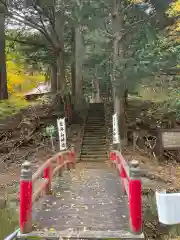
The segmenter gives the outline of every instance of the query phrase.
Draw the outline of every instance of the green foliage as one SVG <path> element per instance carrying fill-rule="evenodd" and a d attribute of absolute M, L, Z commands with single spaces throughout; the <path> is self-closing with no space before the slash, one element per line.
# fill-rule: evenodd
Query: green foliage
<path fill-rule="evenodd" d="M 30 105 L 29 104 L 23 97 L 12 96 L 14 97 L 11 97 L 7 100 L 0 101 L 0 118 L 4 118 L 6 117 L 17 113 L 22 109 Z"/>
<path fill-rule="evenodd" d="M 53 3 L 49 0 L 42 3 L 40 2 L 36 13 L 34 12 L 26 24 L 29 28 L 36 22 L 36 28 L 39 32 L 35 31 L 31 32 L 25 31 L 20 33 L 16 39 L 21 42 L 26 42 L 26 44 L 18 44 L 18 51 L 22 53 L 25 62 L 35 69 L 46 71 L 50 64 L 56 63 L 56 58 L 57 50 L 53 45 L 58 42 L 56 38 L 57 32 L 54 33 L 53 25 L 55 20 L 51 13 L 64 12 L 65 24 L 64 39 L 65 37 L 65 61 L 68 74 L 68 89 L 70 85 L 69 77 L 70 79 L 69 69 L 74 57 L 71 50 L 71 29 L 75 26 L 80 25 L 84 39 L 86 57 L 83 65 L 84 79 L 84 92 L 86 93 L 92 90 L 91 83 L 93 79 L 98 79 L 100 83 L 101 91 L 107 91 L 107 88 L 111 87 L 111 80 L 113 65 L 113 28 L 111 20 L 112 6 L 112 1 L 108 0 L 98 1 L 93 0 L 65 1 L 57 1 Z M 119 29 L 123 36 L 119 43 L 123 49 L 122 53 L 119 56 L 118 63 L 115 70 L 118 77 L 113 84 L 118 88 L 124 85 L 132 90 L 145 79 L 153 79 L 153 76 L 165 71 L 169 68 L 174 68 L 179 58 L 179 47 L 171 44 L 166 41 L 166 32 L 159 27 L 159 23 L 163 23 L 164 19 L 164 15 L 169 5 L 168 1 L 159 2 L 152 0 L 145 4 L 143 1 L 122 1 L 120 14 L 123 19 L 123 29 Z M 148 7 L 154 8 L 149 15 L 146 11 Z M 37 6 L 31 6 L 32 9 L 28 8 L 30 12 L 37 7 Z M 14 38 L 15 33 L 11 31 L 10 36 Z"/>
<path fill-rule="evenodd" d="M 12 209 L 8 208 L 4 208 L 6 209 L 0 209 L 0 218 L 1 228 L 0 235 L 0 239 L 4 239 L 6 237 L 14 231 L 18 225 L 18 215 L 16 211 Z"/>

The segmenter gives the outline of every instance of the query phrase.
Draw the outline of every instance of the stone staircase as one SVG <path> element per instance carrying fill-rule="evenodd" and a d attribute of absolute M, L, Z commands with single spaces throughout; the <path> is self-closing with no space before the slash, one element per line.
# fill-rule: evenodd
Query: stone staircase
<path fill-rule="evenodd" d="M 84 134 L 82 147 L 81 154 L 81 161 L 90 161 L 94 162 L 99 161 L 105 161 L 107 160 L 107 156 L 106 135 L 105 117 L 104 110 L 104 105 L 100 103 L 94 103 L 89 105 L 89 109 L 88 114 L 86 125 L 84 130 Z"/>

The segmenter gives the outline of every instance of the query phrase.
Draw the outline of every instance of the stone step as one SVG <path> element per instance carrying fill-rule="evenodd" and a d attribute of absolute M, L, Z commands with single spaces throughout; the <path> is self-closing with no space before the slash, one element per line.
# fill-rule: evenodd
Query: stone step
<path fill-rule="evenodd" d="M 89 144 L 93 143 L 94 145 L 94 142 L 98 145 L 99 142 L 101 146 L 102 142 L 104 144 L 106 144 L 106 139 L 97 139 L 85 138 L 87 139 L 83 139 L 83 144 L 91 143 Z"/>
<path fill-rule="evenodd" d="M 105 118 L 104 117 L 100 117 L 92 118 L 94 117 L 89 117 L 85 120 L 88 121 L 92 121 L 96 122 L 101 121 L 105 121 Z"/>
<path fill-rule="evenodd" d="M 99 125 L 100 126 L 95 125 L 97 126 L 93 125 L 90 125 L 92 126 L 85 126 L 85 129 L 83 130 L 88 131 L 94 131 L 95 130 L 100 132 L 104 131 L 105 133 L 106 129 L 105 126 Z"/>
<path fill-rule="evenodd" d="M 84 130 L 84 132 L 88 131 L 92 132 L 91 131 L 93 132 L 96 131 L 100 133 L 106 132 L 106 128 L 103 126 L 93 126 L 95 127 L 91 126 L 92 127 L 86 126 Z"/>
<path fill-rule="evenodd" d="M 80 158 L 80 160 L 86 162 L 84 161 L 91 162 L 97 162 L 102 161 L 103 162 L 107 161 L 107 160 L 106 156 L 105 158 L 97 158 L 99 159 L 95 158 Z"/>
<path fill-rule="evenodd" d="M 104 144 L 84 144 L 84 141 L 82 144 L 82 148 L 86 148 L 87 147 L 89 149 L 107 149 L 107 147 L 108 147 L 106 143 Z"/>
<path fill-rule="evenodd" d="M 95 144 L 97 145 L 93 144 L 92 145 L 90 144 L 91 145 L 82 144 L 82 149 L 88 149 L 99 150 L 97 149 L 102 150 L 106 149 L 105 150 L 107 149 L 107 145 L 105 144 L 101 145 L 103 144 Z"/>
<path fill-rule="evenodd" d="M 83 145 L 90 145 L 88 146 L 95 145 L 105 145 L 106 143 L 106 141 L 95 141 L 87 140 L 83 140 Z"/>
<path fill-rule="evenodd" d="M 97 112 L 93 112 L 95 113 L 89 114 L 88 113 L 87 120 L 90 119 L 96 120 L 103 119 L 104 121 L 105 117 L 105 116 L 101 114 L 100 116 Z"/>
<path fill-rule="evenodd" d="M 87 119 L 86 124 L 99 124 L 102 123 L 100 124 L 105 124 L 105 121 L 103 120 L 93 121 L 95 120 L 88 120 Z"/>
<path fill-rule="evenodd" d="M 106 126 L 101 124 L 96 124 L 98 125 L 94 124 L 88 124 L 90 125 L 87 125 L 86 124 L 85 129 L 90 129 L 91 130 L 96 129 L 99 130 L 97 129 L 101 130 L 105 130 L 106 128 Z"/>
<path fill-rule="evenodd" d="M 94 116 L 92 117 L 99 116 L 104 116 L 104 110 L 99 109 L 95 109 L 93 110 L 89 110 L 88 112 L 88 116 Z M 95 113 L 98 115 L 93 115 Z"/>
<path fill-rule="evenodd" d="M 85 145 L 83 146 L 81 151 L 89 152 L 93 151 L 97 152 L 95 151 L 104 151 L 104 152 L 108 151 L 107 146 L 101 145 L 103 146 L 97 146 L 96 148 L 96 145 L 87 146 Z"/>
<path fill-rule="evenodd" d="M 89 119 L 97 120 L 101 119 L 105 119 L 105 115 L 103 114 L 98 114 L 96 111 L 94 116 L 92 113 L 92 115 L 90 114 L 89 113 L 86 119 L 88 120 Z"/>
<path fill-rule="evenodd" d="M 87 151 L 83 149 L 81 152 L 82 155 L 91 155 L 89 154 L 98 155 L 105 155 L 108 153 L 105 151 Z"/>
<path fill-rule="evenodd" d="M 106 138 L 106 136 L 105 131 L 98 132 L 100 131 L 97 130 L 92 132 L 91 131 L 89 132 L 84 132 L 84 136 L 91 137 L 91 136 L 94 137 L 100 137 L 98 136 Z"/>
<path fill-rule="evenodd" d="M 90 131 L 91 132 L 86 132 L 85 131 L 84 136 L 94 136 L 92 137 L 96 136 L 98 137 L 98 136 L 102 137 L 106 137 L 105 131 L 101 132 L 100 132 L 97 130 L 92 132 Z"/>
<path fill-rule="evenodd" d="M 105 126 L 105 125 L 104 121 L 92 122 L 94 121 L 88 121 L 87 123 L 86 121 L 86 126 L 93 126 L 91 125 L 95 126 L 97 125 L 100 126 L 98 125 L 104 126 Z"/>
<path fill-rule="evenodd" d="M 98 145 L 102 145 L 102 144 L 106 145 L 106 141 L 104 140 L 93 140 L 85 139 L 87 140 L 83 140 L 83 145 L 94 145 L 94 144 Z"/>
<path fill-rule="evenodd" d="M 89 108 L 88 112 L 93 112 L 98 111 L 100 113 L 104 113 L 104 108 Z"/>
<path fill-rule="evenodd" d="M 106 126 L 102 124 L 89 124 L 85 126 L 85 129 L 90 129 L 91 130 L 96 129 L 103 130 L 101 129 L 105 130 L 106 128 Z"/>
<path fill-rule="evenodd" d="M 98 116 L 103 116 L 104 114 L 104 109 L 90 109 L 88 112 L 88 116 L 95 116 L 93 117 Z M 95 112 L 97 115 L 94 115 Z"/>
<path fill-rule="evenodd" d="M 88 122 L 87 121 L 86 126 L 92 127 L 91 126 L 95 127 L 93 126 L 98 126 L 105 127 L 105 123 L 103 122 L 93 123 L 95 122 Z"/>
<path fill-rule="evenodd" d="M 90 132 L 95 133 L 93 132 L 100 133 L 106 133 L 106 130 L 100 127 L 95 127 L 93 128 L 85 128 L 84 130 L 84 134 L 86 134 L 86 132 L 89 132 L 92 133 Z"/>
<path fill-rule="evenodd" d="M 95 110 L 95 111 L 90 110 L 89 112 L 88 110 L 88 118 L 90 116 L 91 117 L 95 117 L 93 118 L 97 117 L 101 117 L 105 116 L 104 111 L 99 110 Z M 96 113 L 96 115 L 93 115 L 93 113 Z"/>
<path fill-rule="evenodd" d="M 105 123 L 102 121 L 96 122 L 92 122 L 88 121 L 90 122 L 86 122 L 86 126 L 105 126 Z"/>
<path fill-rule="evenodd" d="M 96 136 L 94 135 L 85 135 L 83 139 L 84 139 L 97 140 L 95 139 L 100 140 L 98 139 L 106 140 L 106 136 L 103 136 L 106 134 L 97 134 Z"/>
<path fill-rule="evenodd" d="M 106 135 L 105 134 L 103 135 L 104 134 L 101 135 L 93 133 L 91 134 L 90 132 L 89 134 L 85 134 L 84 137 L 84 138 L 97 139 L 106 139 Z"/>
<path fill-rule="evenodd" d="M 87 141 L 83 141 L 82 145 L 82 149 L 86 149 L 101 150 L 106 150 L 107 148 L 107 144 L 106 142 L 98 141 L 90 141 L 88 145 Z"/>
<path fill-rule="evenodd" d="M 86 119 L 93 119 L 94 120 L 105 119 L 105 115 L 103 114 L 98 114 L 96 111 L 95 113 L 89 114 L 88 115 Z"/>
<path fill-rule="evenodd" d="M 87 118 L 86 122 L 87 121 L 91 121 L 94 122 L 105 121 L 105 118 Z"/>
<path fill-rule="evenodd" d="M 102 159 L 107 158 L 107 155 L 106 154 L 100 155 L 85 155 L 81 154 L 81 159 L 90 159 L 88 158 L 92 159 L 90 158 L 100 159 L 98 158 Z"/>
<path fill-rule="evenodd" d="M 103 158 L 101 159 L 106 158 L 108 157 L 107 154 L 101 154 L 103 155 L 98 154 L 94 155 L 96 154 L 89 155 L 85 154 L 87 155 L 81 154 L 81 158 L 83 158 L 84 159 L 85 158 L 87 159 L 91 158 L 89 159 L 94 158 Z"/>
<path fill-rule="evenodd" d="M 99 107 L 101 108 L 98 107 L 96 108 L 90 108 L 89 107 L 88 112 L 92 112 L 97 111 L 104 113 L 104 108 Z"/>
<path fill-rule="evenodd" d="M 90 156 L 82 155 L 81 154 L 81 159 L 97 159 L 95 160 L 102 159 L 107 159 L 107 156 L 105 155 L 99 155 L 101 156 L 95 155 Z"/>
<path fill-rule="evenodd" d="M 97 115 L 97 114 L 96 112 L 96 116 L 92 116 L 88 115 L 87 120 L 89 119 L 97 121 L 100 120 L 105 120 L 105 116 L 103 115 Z"/>
<path fill-rule="evenodd" d="M 104 131 L 99 131 L 95 129 L 91 131 L 86 131 L 85 130 L 84 135 L 89 136 L 106 136 L 106 132 Z"/>
<path fill-rule="evenodd" d="M 109 153 L 105 150 L 98 151 L 95 149 L 82 149 L 81 154 L 87 155 L 92 153 L 93 154 L 98 154 L 96 155 L 101 154 L 107 154 Z"/>
<path fill-rule="evenodd" d="M 86 123 L 85 128 L 87 127 L 91 129 L 94 128 L 104 128 L 105 130 L 106 126 L 106 125 L 102 123 L 94 124 L 93 124 L 89 123 L 91 124 L 87 124 Z"/>
<path fill-rule="evenodd" d="M 100 156 L 105 156 L 106 155 L 107 157 L 107 152 L 105 151 L 87 151 L 83 150 L 82 152 L 81 150 L 81 154 L 87 156 L 91 156 L 91 155 L 95 156 L 94 155 L 98 156 L 102 155 Z"/>
<path fill-rule="evenodd" d="M 84 136 L 83 140 L 97 141 L 100 141 L 98 140 L 102 141 L 100 140 L 105 141 L 106 141 L 106 136 L 105 138 L 102 134 L 102 136 Z"/>

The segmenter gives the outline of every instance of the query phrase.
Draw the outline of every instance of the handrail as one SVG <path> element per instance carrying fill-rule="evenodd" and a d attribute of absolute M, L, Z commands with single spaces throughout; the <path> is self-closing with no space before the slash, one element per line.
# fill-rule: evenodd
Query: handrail
<path fill-rule="evenodd" d="M 16 230 L 4 239 L 5 240 L 11 240 L 15 239 L 18 234 L 18 232 L 21 230 L 19 229 Z"/>
<path fill-rule="evenodd" d="M 123 192 L 127 194 L 129 203 L 128 205 L 129 207 L 130 227 L 132 232 L 136 234 L 140 234 L 142 231 L 142 185 L 140 177 L 141 177 L 141 173 L 142 171 L 140 170 L 138 161 L 134 160 L 132 160 L 129 165 L 123 156 L 119 151 L 113 150 L 110 153 L 110 159 L 113 165 L 118 169 L 121 180 Z"/>
<path fill-rule="evenodd" d="M 39 178 L 44 171 L 44 169 L 48 167 L 54 160 L 55 159 L 61 156 L 67 152 L 62 152 L 60 153 L 59 153 L 54 156 L 50 158 L 42 165 L 40 167 L 33 175 L 32 178 L 33 183 Z"/>
<path fill-rule="evenodd" d="M 74 167 L 75 163 L 75 156 L 74 149 L 70 150 L 72 151 L 67 151 L 61 152 L 48 159 L 45 163 L 43 163 L 37 171 L 32 175 L 31 166 L 31 164 L 27 161 L 22 165 L 20 181 L 20 231 L 22 234 L 31 232 L 32 230 L 32 209 L 33 203 L 39 199 L 42 195 L 51 193 L 51 188 L 52 180 L 53 176 L 57 174 L 61 175 L 63 169 L 67 168 L 69 171 L 69 169 Z M 34 185 L 38 182 L 36 181 L 39 180 L 40 184 L 37 189 L 33 192 Z M 56 166 L 54 166 L 55 164 L 56 162 Z M 43 174 L 43 179 L 42 177 Z"/>

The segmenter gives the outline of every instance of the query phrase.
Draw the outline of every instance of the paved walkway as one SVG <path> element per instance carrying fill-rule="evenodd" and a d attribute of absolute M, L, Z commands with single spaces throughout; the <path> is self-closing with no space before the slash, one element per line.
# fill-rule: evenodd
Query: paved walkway
<path fill-rule="evenodd" d="M 47 196 L 36 204 L 34 217 L 36 221 L 36 231 L 46 232 L 49 231 L 55 231 L 59 232 L 59 235 L 63 237 L 77 237 L 77 235 L 81 238 L 97 238 L 97 234 L 101 238 L 121 237 L 121 239 L 132 239 L 128 229 L 129 229 L 129 219 L 127 207 L 127 201 L 126 196 L 123 195 L 121 187 L 120 180 L 116 171 L 104 163 L 92 163 L 84 164 L 80 163 L 76 165 L 76 170 L 72 170 L 71 172 L 65 172 L 62 178 L 56 178 L 55 189 L 55 194 L 52 196 Z M 45 238 L 48 239 L 60 239 L 58 238 Z"/>

